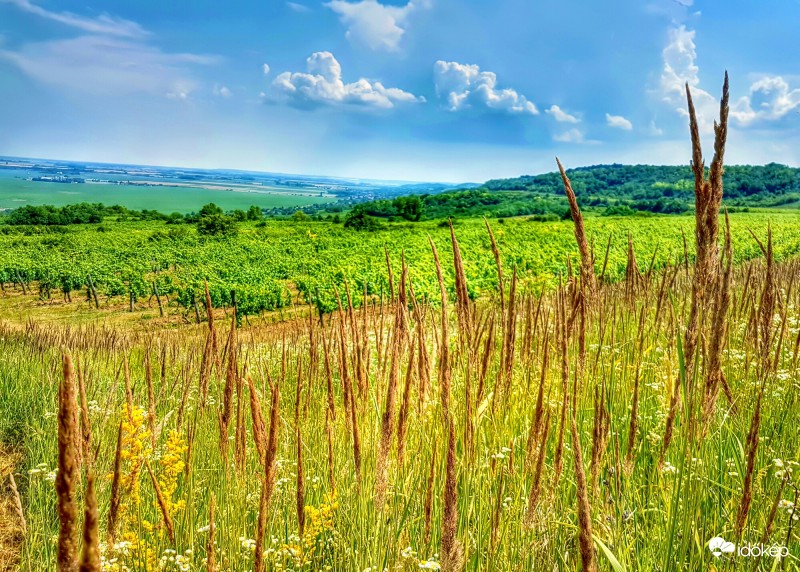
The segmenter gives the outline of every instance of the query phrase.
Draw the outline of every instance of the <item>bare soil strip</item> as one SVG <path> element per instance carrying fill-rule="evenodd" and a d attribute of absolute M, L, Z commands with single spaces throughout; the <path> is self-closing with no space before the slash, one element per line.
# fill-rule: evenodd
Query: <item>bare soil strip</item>
<path fill-rule="evenodd" d="M 10 452 L 0 444 L 0 572 L 7 572 L 18 570 L 22 545 L 24 541 L 24 526 L 17 507 L 17 499 L 13 491 L 11 483 L 11 476 L 19 460 L 18 456 Z"/>

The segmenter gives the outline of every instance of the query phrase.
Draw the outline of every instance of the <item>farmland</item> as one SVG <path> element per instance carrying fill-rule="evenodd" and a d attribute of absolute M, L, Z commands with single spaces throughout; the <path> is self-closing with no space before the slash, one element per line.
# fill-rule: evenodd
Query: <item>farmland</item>
<path fill-rule="evenodd" d="M 798 570 L 799 472 L 800 228 L 793 212 L 723 212 L 723 170 L 728 94 L 726 77 L 713 161 L 705 171 L 692 101 L 694 216 L 583 216 L 566 171 L 560 170 L 570 215 L 559 221 L 520 218 L 377 224 L 356 208 L 343 225 L 300 217 L 253 222 L 209 234 L 209 221 L 226 222 L 221 210 L 208 208 L 196 225 L 109 221 L 96 225 L 14 226 L 0 234 L 0 441 L 8 487 L 2 498 L 1 558 L 26 569 L 107 570 L 370 570 L 563 570 L 567 571 Z"/>
<path fill-rule="evenodd" d="M 773 272 L 779 301 L 771 325 L 770 376 L 760 432 L 769 437 L 755 459 L 755 498 L 745 531 L 751 539 L 770 526 L 776 538 L 792 537 L 792 508 L 770 515 L 774 497 L 791 503 L 797 435 L 795 372 L 798 334 L 797 291 L 792 285 L 800 239 L 794 214 L 731 215 L 734 261 L 728 346 L 721 361 L 736 402 L 721 398 L 700 450 L 691 454 L 690 413 L 680 420 L 664 463 L 659 463 L 669 401 L 682 377 L 680 331 L 687 314 L 691 274 L 684 265 L 683 231 L 691 238 L 693 217 L 587 218 L 586 229 L 596 252 L 595 271 L 607 283 L 587 318 L 583 340 L 571 334 L 563 356 L 561 304 L 578 283 L 567 277 L 567 259 L 578 269 L 572 222 L 537 223 L 511 219 L 493 226 L 504 276 L 503 314 L 490 238 L 482 219 L 455 225 L 472 311 L 470 334 L 458 320 L 459 293 L 449 229 L 433 223 L 394 225 L 373 233 L 357 233 L 329 223 L 276 222 L 245 228 L 233 239 L 168 236 L 169 226 L 152 223 L 109 223 L 107 232 L 80 225 L 63 234 L 2 235 L 4 271 L 25 274 L 26 293 L 8 277 L 5 284 L 1 382 L 3 442 L 16 445 L 24 461 L 18 473 L 29 533 L 48 540 L 58 535 L 52 474 L 57 456 L 57 389 L 63 378 L 60 347 L 68 347 L 87 394 L 86 424 L 93 428 L 85 463 L 97 463 L 95 488 L 103 524 L 110 517 L 115 451 L 120 446 L 125 474 L 114 540 L 106 539 L 102 549 L 107 568 L 123 562 L 131 569 L 203 569 L 210 553 L 227 570 L 251 570 L 257 541 L 271 569 L 435 569 L 442 564 L 440 521 L 445 517 L 444 490 L 457 486 L 456 537 L 468 569 L 531 569 L 538 562 L 574 570 L 577 566 L 574 447 L 563 413 L 562 387 L 576 387 L 574 412 L 586 467 L 600 569 L 685 569 L 707 569 L 711 555 L 693 539 L 732 534 L 742 481 L 749 468 L 745 443 L 761 375 L 752 328 L 767 271 Z M 250 281 L 275 285 L 284 314 L 251 315 L 235 333 L 227 291 L 235 288 L 245 310 Z M 458 435 L 452 474 L 438 380 L 444 363 L 451 363 L 451 418 Z M 134 270 L 143 285 L 160 280 L 167 316 L 162 318 L 147 288 L 129 313 L 127 286 Z M 272 465 L 253 439 L 251 398 L 262 404 L 264 431 L 276 430 Z M 56 267 L 76 274 L 71 303 L 55 288 L 43 298 L 41 281 Z M 54 542 L 24 542 L 22 562 L 55 562 Z M 262 541 L 258 541 L 264 467 L 272 467 L 272 492 Z M 769 224 L 774 238 L 775 267 L 767 270 L 749 230 L 765 241 Z M 345 309 L 320 323 L 302 307 L 319 302 L 325 312 L 336 308 L 336 290 Z M 438 250 L 447 296 L 444 323 L 430 235 Z M 83 274 L 95 276 L 101 307 L 86 301 Z M 640 394 L 634 441 L 629 441 L 631 396 L 638 383 Z M 454 355 L 442 363 L 442 324 L 448 323 Z M 196 292 L 203 323 L 197 321 L 182 288 Z M 631 232 L 639 274 L 630 275 L 627 231 Z M 167 509 L 161 509 L 145 463 L 151 466 Z M 220 441 L 220 419 L 229 414 L 229 440 Z M 212 494 L 214 499 L 214 549 L 209 547 Z M 399 322 L 408 324 L 407 341 L 400 346 Z M 210 305 L 205 306 L 202 279 L 209 279 Z M 390 282 L 383 246 L 394 269 Z M 606 441 L 596 441 L 599 422 Z M 566 359 L 569 384 L 562 385 Z M 303 511 L 295 510 L 301 489 Z M 355 306 L 348 311 L 346 288 Z M 674 541 L 672 552 L 658 548 Z"/>

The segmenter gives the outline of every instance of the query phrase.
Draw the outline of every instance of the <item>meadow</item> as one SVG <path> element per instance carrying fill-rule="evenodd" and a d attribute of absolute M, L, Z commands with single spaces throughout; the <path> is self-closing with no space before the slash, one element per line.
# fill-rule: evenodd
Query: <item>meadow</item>
<path fill-rule="evenodd" d="M 694 217 L 582 217 L 566 174 L 562 173 L 572 221 L 542 223 L 517 220 L 398 224 L 367 234 L 324 223 L 282 221 L 242 228 L 237 236 L 211 239 L 162 225 L 122 223 L 57 232 L 0 234 L 0 267 L 4 277 L 0 334 L 0 442 L 13 465 L 3 498 L 0 556 L 24 570 L 387 570 L 504 570 L 613 571 L 798 570 L 800 384 L 796 383 L 800 350 L 800 231 L 795 214 L 723 213 L 722 163 L 727 112 L 727 81 L 713 160 L 705 172 L 691 103 L 696 210 Z"/>
<path fill-rule="evenodd" d="M 319 197 L 319 193 L 303 189 L 265 188 L 253 193 L 252 188 L 238 191 L 209 189 L 198 186 L 150 186 L 119 184 L 71 184 L 25 180 L 16 176 L 21 173 L 25 175 L 29 173 L 20 171 L 0 170 L 0 209 L 13 209 L 25 205 L 48 205 L 61 206 L 83 202 L 121 205 L 133 210 L 150 209 L 166 213 L 178 212 L 185 214 L 201 205 L 212 202 L 218 204 L 226 210 L 247 209 L 252 205 L 267 209 L 275 207 L 299 207 L 328 202 L 333 202 L 333 198 Z"/>

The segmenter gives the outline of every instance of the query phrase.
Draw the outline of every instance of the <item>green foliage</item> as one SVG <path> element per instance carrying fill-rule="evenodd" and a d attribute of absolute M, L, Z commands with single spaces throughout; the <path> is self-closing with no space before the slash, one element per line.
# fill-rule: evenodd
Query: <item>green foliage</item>
<path fill-rule="evenodd" d="M 260 221 L 263 217 L 263 212 L 261 208 L 255 205 L 249 207 L 247 214 L 247 220 L 254 221 Z"/>
<path fill-rule="evenodd" d="M 61 225 L 101 223 L 106 210 L 102 204 L 80 203 L 59 208 L 50 205 L 38 206 L 26 205 L 11 212 L 6 219 L 7 224 L 16 225 Z"/>
<path fill-rule="evenodd" d="M 221 214 L 213 214 L 205 216 L 201 216 L 196 224 L 197 230 L 199 234 L 209 236 L 234 236 L 238 231 L 235 218 Z"/>
<path fill-rule="evenodd" d="M 380 225 L 377 219 L 369 214 L 364 206 L 358 204 L 354 209 L 350 211 L 345 218 L 344 223 L 344 227 L 359 231 L 374 231 L 378 229 Z"/>
<path fill-rule="evenodd" d="M 414 195 L 406 197 L 399 197 L 393 200 L 392 204 L 399 215 L 404 219 L 410 221 L 419 221 L 421 218 L 425 207 L 422 200 L 419 196 Z"/>
<path fill-rule="evenodd" d="M 201 208 L 197 216 L 200 218 L 208 217 L 216 215 L 223 215 L 223 211 L 220 207 L 213 203 L 208 203 Z"/>

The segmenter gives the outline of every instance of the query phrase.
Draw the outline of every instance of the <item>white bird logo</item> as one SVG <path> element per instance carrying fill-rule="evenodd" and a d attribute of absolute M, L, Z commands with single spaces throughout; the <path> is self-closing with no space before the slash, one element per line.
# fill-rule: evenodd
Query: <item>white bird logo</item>
<path fill-rule="evenodd" d="M 735 549 L 735 545 L 731 542 L 726 541 L 724 538 L 718 536 L 711 539 L 708 543 L 708 547 L 712 554 L 715 558 L 719 558 L 723 553 L 732 553 Z"/>

